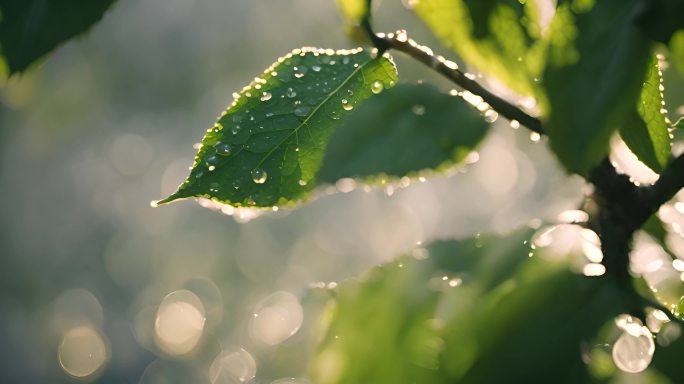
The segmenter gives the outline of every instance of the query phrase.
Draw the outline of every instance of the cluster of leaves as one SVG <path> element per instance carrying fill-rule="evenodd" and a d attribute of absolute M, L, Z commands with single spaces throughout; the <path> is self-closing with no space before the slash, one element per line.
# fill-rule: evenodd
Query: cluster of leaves
<path fill-rule="evenodd" d="M 590 279 L 572 272 L 566 263 L 528 257 L 529 229 L 501 238 L 479 237 L 471 240 L 436 242 L 426 248 L 427 258 L 407 256 L 341 286 L 324 320 L 323 340 L 310 366 L 316 383 L 401 382 L 505 382 L 555 377 L 554 381 L 591 382 L 580 347 L 583 342 L 590 343 L 602 325 L 620 313 L 634 310 L 610 276 Z M 161 204 L 188 197 L 203 197 L 236 207 L 265 208 L 294 205 L 310 197 L 318 188 L 346 177 L 370 182 L 414 176 L 460 164 L 487 134 L 489 125 L 479 111 L 456 94 L 446 94 L 429 85 L 401 84 L 390 54 L 373 49 L 343 50 L 300 48 L 280 58 L 239 92 L 215 125 L 207 130 L 187 180 Z M 470 65 L 521 95 L 537 99 L 537 110 L 552 151 L 568 171 L 585 176 L 607 156 L 610 138 L 618 132 L 635 155 L 654 172 L 661 172 L 671 160 L 674 126 L 665 118 L 660 67 L 654 50 L 666 51 L 673 66 L 684 73 L 684 28 L 681 2 L 662 0 L 573 0 L 549 2 L 553 17 L 548 21 L 538 1 L 414 0 L 407 2 L 439 39 Z M 112 1 L 36 1 L 1 3 L 0 44 L 10 73 L 18 72 L 67 38 L 82 31 L 102 16 Z M 355 38 L 370 31 L 370 0 L 337 0 Z M 673 381 L 681 380 L 676 361 L 681 341 L 655 357 L 654 365 Z M 55 24 L 64 22 L 72 27 L 55 32 Z M 392 354 L 378 355 L 376 344 Z M 396 42 L 408 43 L 404 35 Z"/>

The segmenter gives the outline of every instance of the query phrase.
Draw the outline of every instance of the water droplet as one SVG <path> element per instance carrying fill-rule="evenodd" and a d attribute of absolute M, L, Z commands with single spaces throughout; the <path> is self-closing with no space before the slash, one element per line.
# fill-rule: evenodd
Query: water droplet
<path fill-rule="evenodd" d="M 306 186 L 307 184 L 308 183 L 304 180 L 299 180 L 298 183 L 300 186 Z"/>
<path fill-rule="evenodd" d="M 240 188 L 240 184 L 238 180 L 234 180 L 232 183 L 233 188 L 236 190 L 238 190 Z"/>
<path fill-rule="evenodd" d="M 267 101 L 271 99 L 272 98 L 272 94 L 267 92 L 263 92 L 261 97 L 260 100 L 263 101 Z"/>
<path fill-rule="evenodd" d="M 510 123 L 510 127 L 513 129 L 518 129 L 520 127 L 520 123 L 516 120 L 511 120 Z"/>
<path fill-rule="evenodd" d="M 301 107 L 295 108 L 293 112 L 296 116 L 303 117 L 307 116 L 311 108 L 304 106 Z"/>
<path fill-rule="evenodd" d="M 321 69 L 321 67 L 319 66 L 312 66 L 312 70 L 315 72 L 319 72 Z"/>
<path fill-rule="evenodd" d="M 383 91 L 384 87 L 382 83 L 378 81 L 376 81 L 371 85 L 371 89 L 372 93 L 377 94 L 381 93 Z"/>
<path fill-rule="evenodd" d="M 530 135 L 530 140 L 535 143 L 540 141 L 541 137 L 541 135 L 539 133 L 535 132 L 531 132 Z"/>
<path fill-rule="evenodd" d="M 215 165 L 219 162 L 219 158 L 217 156 L 213 155 L 209 157 L 208 157 L 206 161 L 207 165 Z"/>
<path fill-rule="evenodd" d="M 232 127 L 231 131 L 233 135 L 236 135 L 241 129 L 240 125 L 236 125 Z"/>
<path fill-rule="evenodd" d="M 238 123 L 242 121 L 242 116 L 238 115 L 234 115 L 232 118 L 232 120 L 234 123 Z"/>
<path fill-rule="evenodd" d="M 425 106 L 418 104 L 417 104 L 412 107 L 412 111 L 415 115 L 420 116 L 424 115 L 424 114 L 426 110 Z"/>
<path fill-rule="evenodd" d="M 353 105 L 346 99 L 342 99 L 342 105 L 344 109 L 348 111 L 353 109 Z"/>
<path fill-rule="evenodd" d="M 296 91 L 291 88 L 287 88 L 286 92 L 286 96 L 289 98 L 293 98 L 297 95 Z"/>
<path fill-rule="evenodd" d="M 218 155 L 228 156 L 230 155 L 232 150 L 231 146 L 227 143 L 226 143 L 219 142 L 214 145 L 215 150 Z"/>
<path fill-rule="evenodd" d="M 637 373 L 645 370 L 649 366 L 655 350 L 655 346 L 652 335 L 647 327 L 632 323 L 628 325 L 623 333 L 613 345 L 612 356 L 614 362 L 619 369 L 626 372 Z"/>
<path fill-rule="evenodd" d="M 270 118 L 270 117 L 274 116 L 274 113 L 270 112 L 266 113 L 265 116 L 266 118 Z"/>
<path fill-rule="evenodd" d="M 342 63 L 346 65 L 347 64 L 349 63 L 350 59 L 347 57 L 343 57 L 342 59 Z"/>
<path fill-rule="evenodd" d="M 200 178 L 205 174 L 201 171 L 200 171 L 195 174 L 195 178 L 198 179 Z"/>
<path fill-rule="evenodd" d="M 262 184 L 266 182 L 268 176 L 266 171 L 261 168 L 256 168 L 251 171 L 251 176 L 254 183 L 258 184 Z"/>
<path fill-rule="evenodd" d="M 490 109 L 485 112 L 484 117 L 485 121 L 491 123 L 495 122 L 498 118 L 498 113 L 495 111 L 491 109 Z"/>
<path fill-rule="evenodd" d="M 308 69 L 304 66 L 300 66 L 302 67 L 294 67 L 295 73 L 296 74 L 294 74 L 296 78 L 302 78 L 308 71 Z"/>
<path fill-rule="evenodd" d="M 211 166 L 208 166 L 208 170 L 210 171 L 214 171 L 216 168 L 217 167 L 213 165 L 209 165 Z"/>

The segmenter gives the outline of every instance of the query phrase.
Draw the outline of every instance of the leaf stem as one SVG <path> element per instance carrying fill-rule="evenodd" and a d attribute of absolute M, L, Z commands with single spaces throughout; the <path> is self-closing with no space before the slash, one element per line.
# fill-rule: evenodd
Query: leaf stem
<path fill-rule="evenodd" d="M 407 37 L 406 31 L 399 30 L 394 33 L 387 34 L 381 33 L 371 35 L 371 39 L 378 50 L 383 51 L 387 49 L 393 49 L 404 53 L 434 70 L 460 87 L 480 97 L 499 114 L 510 120 L 515 120 L 532 131 L 540 134 L 544 133 L 540 120 L 528 114 L 514 105 L 489 91 L 477 82 L 471 79 L 464 73 L 457 68 L 456 64 L 440 56 L 435 56 L 430 48 L 420 45 L 414 40 Z M 372 34 L 369 21 L 361 25 Z"/>

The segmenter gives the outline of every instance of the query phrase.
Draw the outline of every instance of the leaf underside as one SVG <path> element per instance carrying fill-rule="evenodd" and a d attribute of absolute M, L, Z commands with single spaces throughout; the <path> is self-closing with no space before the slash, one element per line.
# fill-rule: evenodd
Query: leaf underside
<path fill-rule="evenodd" d="M 9 68 L 9 74 L 23 71 L 32 63 L 67 40 L 84 32 L 101 19 L 104 13 L 116 0 L 61 0 L 57 1 L 43 0 L 22 0 L 18 1 L 3 1 L 0 5 L 1 16 L 0 27 L 0 46 Z"/>
<path fill-rule="evenodd" d="M 189 176 L 176 192 L 158 203 L 166 203 L 186 197 L 204 197 L 235 206 L 262 207 L 290 205 L 305 198 L 319 183 L 316 179 L 330 136 L 346 116 L 363 100 L 373 95 L 373 87 L 391 88 L 397 80 L 396 69 L 389 56 L 374 57 L 371 53 L 362 50 L 338 51 L 309 48 L 302 48 L 282 57 L 239 93 L 214 126 L 207 130 Z"/>
<path fill-rule="evenodd" d="M 402 84 L 387 90 L 363 103 L 356 112 L 347 118 L 333 136 L 327 150 L 319 176 L 319 180 L 331 183 L 345 177 L 372 179 L 380 175 L 394 177 L 411 176 L 425 169 L 437 170 L 454 165 L 463 160 L 481 141 L 488 131 L 489 125 L 477 110 L 459 97 L 443 93 L 433 86 L 422 84 L 417 85 Z"/>

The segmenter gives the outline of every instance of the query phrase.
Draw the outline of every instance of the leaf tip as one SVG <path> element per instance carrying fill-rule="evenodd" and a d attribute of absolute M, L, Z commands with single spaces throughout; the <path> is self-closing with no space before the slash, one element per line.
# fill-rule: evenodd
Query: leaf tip
<path fill-rule="evenodd" d="M 150 201 L 150 207 L 155 208 L 160 207 L 158 206 L 163 205 L 168 204 L 180 199 L 185 198 L 190 196 L 182 195 L 178 192 L 180 191 L 176 191 L 176 192 L 165 198 L 157 200 L 154 200 Z"/>

